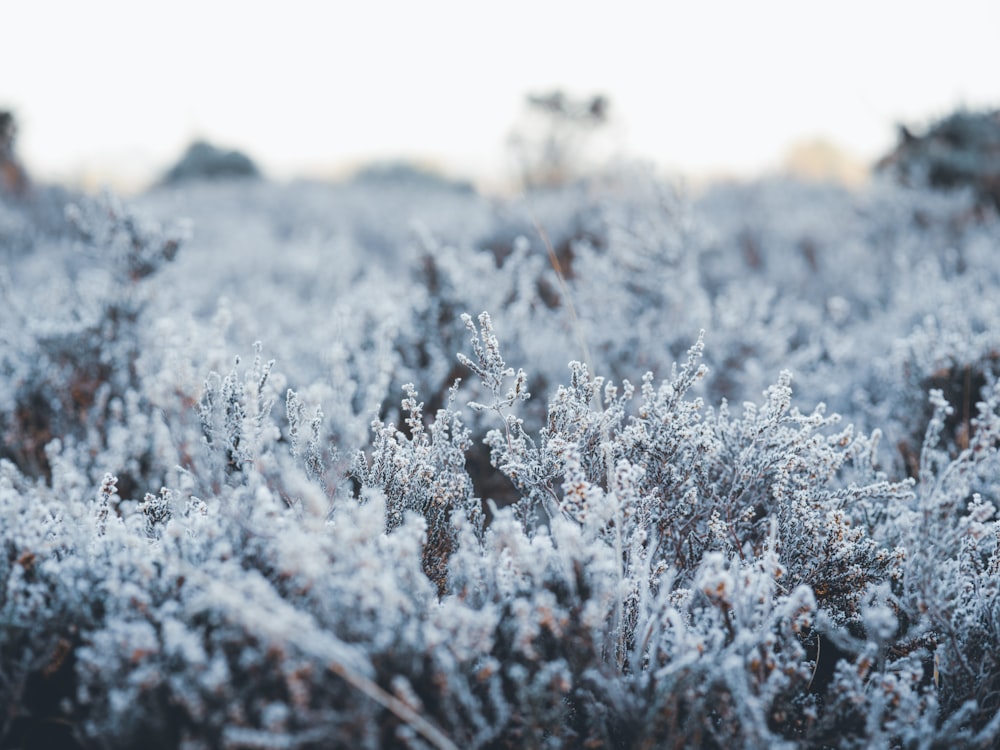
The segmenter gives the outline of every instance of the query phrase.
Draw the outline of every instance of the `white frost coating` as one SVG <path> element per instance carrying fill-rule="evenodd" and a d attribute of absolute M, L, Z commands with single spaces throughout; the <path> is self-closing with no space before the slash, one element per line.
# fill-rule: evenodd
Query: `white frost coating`
<path fill-rule="evenodd" d="M 65 195 L 42 191 L 29 206 L 0 206 L 0 666 L 1 744 L 31 745 L 35 730 L 65 728 L 85 747 L 136 745 L 152 734 L 185 747 L 623 745 L 710 744 L 722 747 L 996 745 L 1000 723 L 989 712 L 1000 682 L 996 651 L 1000 564 L 995 487 L 1000 483 L 1000 318 L 998 229 L 990 212 L 971 211 L 966 197 L 876 187 L 858 194 L 781 182 L 713 188 L 696 199 L 634 172 L 608 182 L 493 203 L 473 194 L 381 185 L 191 185 L 184 194 L 158 190 L 138 199 L 153 214 L 191 213 L 198 232 L 188 241 L 110 199 L 75 197 L 74 227 L 62 221 Z M 530 223 L 531 214 L 546 231 L 562 280 Z"/>

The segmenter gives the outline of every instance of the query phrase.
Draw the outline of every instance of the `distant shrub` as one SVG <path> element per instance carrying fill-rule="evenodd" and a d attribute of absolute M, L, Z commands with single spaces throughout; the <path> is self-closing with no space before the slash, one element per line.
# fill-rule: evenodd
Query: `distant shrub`
<path fill-rule="evenodd" d="M 196 141 L 190 145 L 179 161 L 164 174 L 161 181 L 165 186 L 192 180 L 208 180 L 242 178 L 255 178 L 260 176 L 260 171 L 256 165 L 248 156 L 237 150 L 225 150 L 204 141 Z"/>
<path fill-rule="evenodd" d="M 896 149 L 879 162 L 878 169 L 889 172 L 908 185 L 951 189 L 964 187 L 971 189 L 984 204 L 1000 209 L 1000 111 L 978 111 L 959 110 L 931 124 L 922 135 L 915 135 L 906 126 L 900 126 L 899 142 Z"/>
<path fill-rule="evenodd" d="M 425 189 L 437 191 L 454 191 L 460 193 L 471 193 L 476 191 L 470 182 L 450 179 L 428 168 L 404 161 L 389 161 L 370 164 L 357 171 L 351 178 L 351 182 L 369 184 L 390 189 Z"/>

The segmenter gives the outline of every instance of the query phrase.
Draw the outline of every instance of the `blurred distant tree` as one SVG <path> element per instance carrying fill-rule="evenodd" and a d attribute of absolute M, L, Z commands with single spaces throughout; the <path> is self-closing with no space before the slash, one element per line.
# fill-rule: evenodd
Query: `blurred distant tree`
<path fill-rule="evenodd" d="M 15 148 L 16 132 L 16 124 L 12 112 L 0 110 L 0 194 L 13 195 L 22 195 L 27 189 L 29 184 L 26 172 L 16 156 Z"/>
<path fill-rule="evenodd" d="M 961 109 L 934 123 L 922 134 L 918 135 L 905 125 L 899 125 L 899 141 L 894 150 L 878 162 L 875 169 L 894 176 L 901 184 L 948 189 L 966 187 L 972 189 L 981 205 L 992 205 L 1000 209 L 1000 110 L 980 112 Z"/>
<path fill-rule="evenodd" d="M 244 153 L 234 150 L 225 150 L 203 141 L 197 141 L 192 143 L 182 157 L 162 178 L 163 184 L 174 184 L 190 180 L 201 180 L 243 178 L 260 178 L 260 171 L 254 162 Z"/>
<path fill-rule="evenodd" d="M 581 98 L 575 98 L 558 89 L 547 93 L 527 95 L 524 116 L 512 132 L 509 141 L 524 186 L 528 188 L 551 186 L 565 183 L 577 178 L 587 169 L 585 154 L 595 131 L 603 128 L 609 123 L 610 101 L 604 94 L 598 94 Z"/>

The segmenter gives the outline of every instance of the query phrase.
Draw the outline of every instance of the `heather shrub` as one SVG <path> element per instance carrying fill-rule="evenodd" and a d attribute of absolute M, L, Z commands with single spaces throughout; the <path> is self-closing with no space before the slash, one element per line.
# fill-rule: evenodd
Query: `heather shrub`
<path fill-rule="evenodd" d="M 167 231 L 130 213 L 110 195 L 101 200 L 68 205 L 66 237 L 53 248 L 39 248 L 50 263 L 58 263 L 61 245 L 70 244 L 72 254 L 89 255 L 95 267 L 80 271 L 77 278 L 52 278 L 45 289 L 38 289 L 41 306 L 18 304 L 9 280 L 7 288 L 10 340 L 4 341 L 5 391 L 0 414 L 0 457 L 10 459 L 27 475 L 51 479 L 50 451 L 62 449 L 70 452 L 80 468 L 86 470 L 102 462 L 94 458 L 111 450 L 123 483 L 144 482 L 158 462 L 155 417 L 144 407 L 136 365 L 142 341 L 138 331 L 146 297 L 145 280 L 175 257 L 183 236 L 183 227 Z M 60 310 L 48 309 L 57 299 L 64 305 Z M 137 431 L 140 419 L 148 423 Z"/>
<path fill-rule="evenodd" d="M 899 739 L 919 720 L 921 731 L 934 732 L 934 692 L 922 677 L 929 646 L 910 642 L 935 626 L 914 610 L 904 650 L 896 639 L 908 597 L 924 596 L 920 566 L 874 536 L 873 508 L 891 509 L 894 520 L 915 502 L 909 485 L 888 483 L 872 473 L 870 441 L 830 428 L 837 419 L 793 409 L 787 374 L 739 418 L 710 412 L 688 392 L 702 375 L 699 342 L 669 381 L 617 388 L 576 365 L 549 405 L 546 427 L 530 436 L 513 410 L 528 397 L 525 374 L 507 368 L 488 315 L 477 326 L 467 317 L 473 356 L 461 358 L 479 379 L 483 397 L 472 408 L 494 413 L 503 426 L 487 435 L 495 465 L 517 488 L 521 499 L 510 509 L 491 508 L 486 527 L 460 458 L 469 441 L 452 400 L 426 426 L 412 386 L 403 401 L 409 433 L 377 424 L 370 456 L 355 459 L 358 492 L 330 493 L 317 481 L 322 457 L 302 446 L 299 416 L 286 425 L 275 424 L 265 390 L 272 366 L 257 357 L 247 371 L 209 377 L 201 405 L 204 457 L 171 488 L 131 505 L 122 501 L 110 474 L 91 496 L 58 481 L 66 496 L 47 500 L 8 464 L 3 497 L 24 530 L 9 546 L 5 608 L 12 623 L 35 622 L 54 634 L 22 655 L 22 678 L 4 702 L 15 707 L 11 736 L 31 736 L 38 721 L 66 722 L 79 744 L 135 744 L 154 733 L 165 746 L 369 745 L 426 740 L 437 746 L 604 745 L 757 746 Z M 873 715 L 859 715 L 857 700 L 874 683 L 885 695 Z M 24 713 L 31 681 L 45 681 L 45 700 Z M 820 671 L 822 644 L 843 658 Z M 50 680 L 72 667 L 61 693 Z M 857 463 L 850 483 L 844 466 Z"/>
<path fill-rule="evenodd" d="M 18 246 L 6 253 L 5 317 L 0 329 L 0 707 L 0 746 L 45 747 L 989 747 L 997 741 L 997 500 L 1000 393 L 996 390 L 995 224 L 951 221 L 967 199 L 878 186 L 863 194 L 776 182 L 689 195 L 633 171 L 618 178 L 496 206 L 474 193 L 399 185 L 382 196 L 390 221 L 373 209 L 373 185 L 194 184 L 179 193 L 160 188 L 138 200 L 153 216 L 192 212 L 193 233 L 163 229 L 113 200 L 77 200 L 68 224 L 12 206 Z"/>

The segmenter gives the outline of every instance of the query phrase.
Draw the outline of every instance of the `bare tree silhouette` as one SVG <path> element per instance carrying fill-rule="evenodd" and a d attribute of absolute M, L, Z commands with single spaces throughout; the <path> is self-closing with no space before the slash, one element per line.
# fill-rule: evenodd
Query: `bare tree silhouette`
<path fill-rule="evenodd" d="M 523 119 L 512 132 L 509 141 L 519 168 L 521 181 L 528 188 L 552 186 L 568 182 L 580 176 L 585 170 L 585 158 L 586 148 L 593 133 L 609 122 L 610 100 L 602 94 L 579 98 L 570 97 L 560 89 L 541 94 L 530 94 L 525 98 L 526 108 Z"/>

